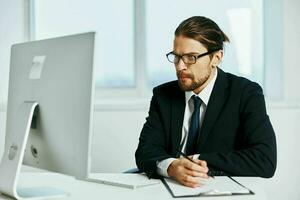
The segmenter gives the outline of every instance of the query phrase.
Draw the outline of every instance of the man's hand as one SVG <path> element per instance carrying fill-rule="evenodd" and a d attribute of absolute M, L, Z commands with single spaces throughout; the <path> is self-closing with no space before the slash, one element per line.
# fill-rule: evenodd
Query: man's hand
<path fill-rule="evenodd" d="M 169 176 L 174 178 L 179 182 L 184 185 L 190 187 L 197 187 L 204 183 L 206 179 L 210 177 L 206 174 L 208 173 L 208 169 L 206 161 L 197 159 L 192 162 L 189 160 L 185 158 L 177 158 L 179 159 L 173 161 L 168 168 L 167 172 Z"/>

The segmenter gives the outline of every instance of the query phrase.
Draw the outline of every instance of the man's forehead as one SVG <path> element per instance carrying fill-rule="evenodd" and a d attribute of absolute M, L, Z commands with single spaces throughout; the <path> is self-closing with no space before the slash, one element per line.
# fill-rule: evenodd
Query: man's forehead
<path fill-rule="evenodd" d="M 196 53 L 196 54 L 201 52 L 205 52 L 207 50 L 205 46 L 198 41 L 191 38 L 180 36 L 178 36 L 174 38 L 173 49 L 173 51 L 177 53 L 184 54 Z"/>

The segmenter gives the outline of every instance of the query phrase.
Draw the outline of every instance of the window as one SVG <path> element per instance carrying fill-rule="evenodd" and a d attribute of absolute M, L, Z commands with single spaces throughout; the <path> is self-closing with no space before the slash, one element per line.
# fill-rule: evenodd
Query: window
<path fill-rule="evenodd" d="M 162 83 L 176 78 L 174 66 L 166 60 L 165 54 L 172 49 L 174 34 L 176 28 L 182 20 L 195 15 L 202 15 L 213 19 L 228 36 L 231 41 L 225 48 L 225 57 L 220 67 L 226 71 L 249 78 L 264 86 L 265 71 L 264 48 L 265 43 L 264 38 L 264 6 L 264 0 L 213 0 L 209 1 L 201 0 L 161 0 L 113 0 L 109 1 L 93 0 L 66 0 L 62 1 L 54 0 L 42 1 L 34 1 L 33 18 L 33 39 L 40 39 L 44 38 L 90 31 L 97 31 L 95 60 L 96 76 L 96 90 L 103 90 L 107 88 L 122 91 L 126 90 L 137 91 L 133 94 L 145 94 L 144 90 L 151 91 L 152 87 Z"/>
<path fill-rule="evenodd" d="M 120 1 L 116 0 L 105 1 L 89 0 L 49 0 L 37 1 L 34 1 L 34 39 L 42 39 L 46 38 L 92 31 L 96 31 L 95 60 L 96 87 L 133 87 L 135 83 L 134 58 L 134 21 L 133 0 L 124 0 Z"/>

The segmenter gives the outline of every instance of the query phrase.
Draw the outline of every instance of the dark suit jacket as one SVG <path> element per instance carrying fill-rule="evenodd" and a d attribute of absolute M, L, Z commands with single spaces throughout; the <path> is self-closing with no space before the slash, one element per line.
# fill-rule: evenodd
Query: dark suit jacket
<path fill-rule="evenodd" d="M 262 90 L 258 84 L 241 77 L 236 76 L 218 69 L 218 74 L 207 108 L 206 112 L 197 142 L 197 151 L 200 155 L 199 159 L 206 160 L 210 170 L 220 170 L 228 175 L 245 176 L 249 176 L 272 177 L 276 168 L 276 143 L 275 134 L 266 111 L 264 98 Z M 145 172 L 150 177 L 156 177 L 157 162 L 172 157 L 178 157 L 177 151 L 180 145 L 185 106 L 185 93 L 179 87 L 177 81 L 173 81 L 154 88 L 149 113 L 140 135 L 138 147 L 136 151 L 136 163 L 139 169 Z"/>

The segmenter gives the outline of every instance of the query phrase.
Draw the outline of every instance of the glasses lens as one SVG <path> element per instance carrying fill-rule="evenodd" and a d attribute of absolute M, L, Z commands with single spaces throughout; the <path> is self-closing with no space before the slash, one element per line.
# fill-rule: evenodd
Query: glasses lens
<path fill-rule="evenodd" d="M 193 64 L 195 63 L 197 58 L 195 57 L 197 56 L 191 55 L 185 55 L 181 56 L 177 55 L 172 52 L 171 52 L 166 55 L 169 62 L 177 64 L 179 63 L 180 59 L 182 59 L 185 64 Z"/>
<path fill-rule="evenodd" d="M 189 64 L 194 64 L 196 61 L 196 57 L 192 55 L 183 55 L 182 58 L 184 63 Z"/>
<path fill-rule="evenodd" d="M 175 63 L 175 61 L 176 57 L 175 59 L 176 56 L 171 52 L 167 54 L 167 58 L 169 62 L 174 63 Z"/>

